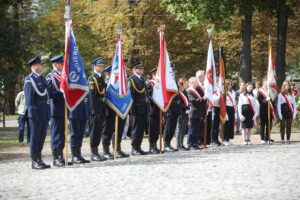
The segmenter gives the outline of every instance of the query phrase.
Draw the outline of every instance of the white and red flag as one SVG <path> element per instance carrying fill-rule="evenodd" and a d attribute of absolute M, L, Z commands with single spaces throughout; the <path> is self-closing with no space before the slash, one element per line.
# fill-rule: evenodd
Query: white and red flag
<path fill-rule="evenodd" d="M 219 101 L 220 109 L 220 120 L 222 124 L 224 124 L 226 120 L 226 98 L 225 81 L 225 72 L 224 61 L 222 57 L 221 47 L 219 47 L 219 65 L 220 69 L 219 74 L 219 89 L 220 97 Z"/>
<path fill-rule="evenodd" d="M 214 58 L 212 42 L 210 39 L 209 45 L 207 58 L 207 62 L 205 78 L 204 85 L 205 91 L 205 95 L 211 105 L 212 105 L 213 99 L 213 95 L 216 90 L 216 74 Z"/>
<path fill-rule="evenodd" d="M 176 95 L 178 92 L 178 88 L 176 84 L 175 76 L 173 72 L 168 54 L 165 41 L 164 40 L 164 30 L 160 28 L 159 27 L 158 31 L 160 35 L 160 57 L 158 65 L 157 72 L 154 85 L 152 99 L 153 97 L 153 100 L 156 104 L 163 112 L 167 111 L 172 100 Z"/>
<path fill-rule="evenodd" d="M 269 95 L 273 98 L 271 99 L 275 99 L 275 97 L 277 93 L 277 88 L 278 90 L 276 79 L 276 73 L 274 57 L 274 53 L 272 49 L 271 40 L 269 37 L 269 49 L 268 64 L 267 81 L 268 81 Z"/>
<path fill-rule="evenodd" d="M 72 28 L 72 20 L 67 20 L 66 24 L 65 47 L 64 62 L 62 73 L 60 86 L 60 90 L 63 92 L 66 104 L 70 111 L 73 111 L 76 107 L 85 97 L 88 94 L 89 90 L 84 68 L 81 56 L 77 47 L 75 37 Z"/>

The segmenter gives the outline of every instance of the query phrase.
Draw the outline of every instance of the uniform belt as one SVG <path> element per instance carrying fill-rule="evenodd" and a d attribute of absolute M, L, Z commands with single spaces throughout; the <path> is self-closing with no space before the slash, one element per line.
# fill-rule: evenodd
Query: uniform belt
<path fill-rule="evenodd" d="M 137 100 L 136 101 L 136 102 L 141 103 L 145 102 L 146 104 L 146 99 L 139 99 Z"/>
<path fill-rule="evenodd" d="M 49 100 L 40 100 L 35 103 L 39 104 L 49 104 Z"/>

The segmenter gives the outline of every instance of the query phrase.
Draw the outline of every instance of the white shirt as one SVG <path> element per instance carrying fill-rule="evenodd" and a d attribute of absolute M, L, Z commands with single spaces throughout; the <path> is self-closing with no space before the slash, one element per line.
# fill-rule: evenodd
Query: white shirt
<path fill-rule="evenodd" d="M 95 72 L 93 73 L 96 73 L 100 78 L 102 76 L 101 73 Z"/>
<path fill-rule="evenodd" d="M 217 92 L 214 92 L 213 97 L 213 102 L 212 102 L 214 107 L 220 107 L 219 101 L 220 99 L 220 95 L 219 91 L 215 91 Z"/>
<path fill-rule="evenodd" d="M 297 110 L 296 106 L 295 99 L 294 95 L 287 93 L 289 94 L 285 94 L 285 97 L 288 99 L 289 103 L 293 110 L 293 118 L 294 120 L 297 114 Z M 278 97 L 277 106 L 277 107 L 279 118 L 282 118 L 281 107 L 282 104 L 287 103 L 282 93 L 279 93 Z"/>
<path fill-rule="evenodd" d="M 137 76 L 140 80 L 141 78 L 142 77 L 136 74 L 133 75 Z"/>
<path fill-rule="evenodd" d="M 238 104 L 238 113 L 240 117 L 240 118 L 244 117 L 246 117 L 242 115 L 242 105 L 250 105 L 250 104 L 246 96 L 242 93 L 241 95 L 240 93 Z M 252 104 L 254 111 L 254 115 L 253 119 L 257 119 L 256 118 L 258 114 L 258 107 L 256 101 L 256 99 L 251 95 L 247 95 L 249 98 Z"/>
<path fill-rule="evenodd" d="M 236 94 L 235 91 L 231 90 L 233 91 L 227 91 L 226 102 L 226 106 L 228 106 L 232 107 L 236 106 L 235 99 Z M 229 97 L 230 95 L 231 99 Z"/>

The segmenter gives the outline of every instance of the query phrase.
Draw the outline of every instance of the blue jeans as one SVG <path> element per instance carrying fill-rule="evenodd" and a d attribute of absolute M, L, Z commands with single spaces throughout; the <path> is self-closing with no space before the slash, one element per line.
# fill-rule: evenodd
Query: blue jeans
<path fill-rule="evenodd" d="M 25 125 L 26 123 L 27 129 L 27 143 L 31 142 L 30 141 L 30 134 L 29 125 L 29 121 L 26 115 L 19 115 L 18 119 L 19 129 L 18 134 L 18 138 L 19 142 L 23 142 L 24 141 L 24 137 Z"/>

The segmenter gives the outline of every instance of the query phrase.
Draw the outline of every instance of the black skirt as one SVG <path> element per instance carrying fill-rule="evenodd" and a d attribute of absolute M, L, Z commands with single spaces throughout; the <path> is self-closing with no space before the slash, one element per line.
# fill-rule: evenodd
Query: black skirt
<path fill-rule="evenodd" d="M 293 119 L 293 117 L 292 113 L 291 113 L 287 103 L 283 103 L 282 105 L 281 103 L 281 110 L 282 118 L 285 119 Z"/>
<path fill-rule="evenodd" d="M 245 119 L 242 123 L 242 128 L 253 128 L 254 122 L 253 120 L 254 114 L 252 110 L 250 105 L 249 104 L 246 104 L 242 105 L 242 114 L 245 118 Z"/>

